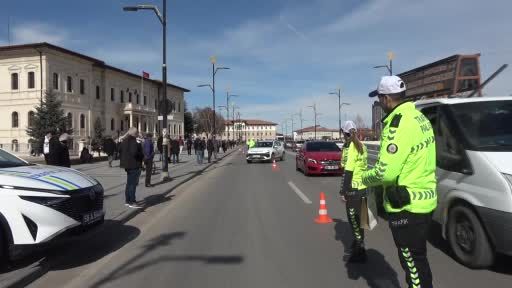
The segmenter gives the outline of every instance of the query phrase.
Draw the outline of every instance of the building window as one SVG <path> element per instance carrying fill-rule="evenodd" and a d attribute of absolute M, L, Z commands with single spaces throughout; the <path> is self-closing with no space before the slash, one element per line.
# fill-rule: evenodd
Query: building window
<path fill-rule="evenodd" d="M 114 88 L 111 88 L 111 101 L 114 102 L 115 100 L 115 92 Z"/>
<path fill-rule="evenodd" d="M 72 129 L 73 127 L 72 114 L 70 111 L 67 115 L 67 129 Z"/>
<path fill-rule="evenodd" d="M 80 127 L 81 129 L 85 129 L 85 117 L 82 113 L 80 116 Z"/>
<path fill-rule="evenodd" d="M 71 76 L 67 76 L 67 92 L 71 93 L 73 91 L 72 86 L 72 78 Z"/>
<path fill-rule="evenodd" d="M 140 103 L 139 99 L 140 101 L 140 96 L 138 93 L 136 96 L 136 104 L 139 104 Z"/>
<path fill-rule="evenodd" d="M 155 99 L 155 103 L 153 104 L 156 106 L 154 106 L 156 110 L 157 106 L 157 99 Z"/>
<path fill-rule="evenodd" d="M 12 128 L 18 128 L 19 124 L 19 119 L 18 114 L 17 112 L 13 112 L 11 116 L 12 124 Z"/>
<path fill-rule="evenodd" d="M 111 126 L 110 124 L 111 128 L 111 131 L 114 131 L 115 129 L 115 121 L 113 117 L 111 120 Z"/>
<path fill-rule="evenodd" d="M 122 89 L 120 92 L 120 103 L 124 103 L 124 92 Z"/>
<path fill-rule="evenodd" d="M 32 127 L 34 125 L 35 117 L 35 113 L 32 111 L 31 110 L 28 114 L 28 127 Z"/>
<path fill-rule="evenodd" d="M 144 96 L 143 99 L 143 105 L 146 106 L 147 104 L 147 96 Z"/>
<path fill-rule="evenodd" d="M 53 73 L 53 89 L 55 90 L 59 90 L 59 77 L 57 73 Z"/>
<path fill-rule="evenodd" d="M 33 72 L 28 72 L 28 88 L 30 89 L 34 89 L 35 87 L 35 73 Z"/>
<path fill-rule="evenodd" d="M 144 122 L 143 127 L 143 131 L 147 131 L 148 129 L 147 128 L 147 124 L 148 123 Z"/>
<path fill-rule="evenodd" d="M 178 112 L 181 112 L 181 102 L 178 102 Z"/>
<path fill-rule="evenodd" d="M 121 129 L 119 130 L 124 131 L 124 122 L 122 119 L 121 122 L 120 121 L 121 125 L 120 129 L 121 127 Z"/>
<path fill-rule="evenodd" d="M 18 90 L 19 86 L 19 82 L 18 84 L 19 78 L 19 74 L 17 73 L 12 73 L 11 76 L 11 89 L 14 90 Z"/>
<path fill-rule="evenodd" d="M 130 104 L 132 101 L 132 94 L 133 93 L 129 92 L 129 96 L 128 101 Z"/>
<path fill-rule="evenodd" d="M 100 99 L 100 86 L 97 85 L 96 88 L 96 99 Z"/>
<path fill-rule="evenodd" d="M 85 83 L 84 79 L 80 79 L 80 94 L 83 95 L 85 94 Z"/>

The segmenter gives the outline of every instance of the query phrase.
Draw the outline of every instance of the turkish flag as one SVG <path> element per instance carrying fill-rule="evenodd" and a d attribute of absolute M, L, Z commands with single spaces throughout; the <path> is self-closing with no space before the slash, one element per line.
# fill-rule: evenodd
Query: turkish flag
<path fill-rule="evenodd" d="M 150 78 L 150 74 L 144 71 L 143 72 L 142 74 L 143 78 L 148 79 Z"/>

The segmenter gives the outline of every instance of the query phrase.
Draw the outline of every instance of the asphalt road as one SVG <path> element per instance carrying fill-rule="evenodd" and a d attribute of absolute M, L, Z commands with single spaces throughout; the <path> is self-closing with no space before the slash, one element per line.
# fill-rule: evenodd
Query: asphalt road
<path fill-rule="evenodd" d="M 237 152 L 207 170 L 201 175 L 162 199 L 161 203 L 151 207 L 126 223 L 107 222 L 104 229 L 80 241 L 70 241 L 65 249 L 56 250 L 51 271 L 28 287 L 53 287 L 258 287 L 405 287 L 404 276 L 387 224 L 382 218 L 377 228 L 367 234 L 368 263 L 346 265 L 343 260 L 344 249 L 350 245 L 351 239 L 344 207 L 337 198 L 339 177 L 305 177 L 295 170 L 294 157 L 288 153 L 286 162 L 278 162 L 278 170 L 267 163 L 247 164 L 241 153 Z M 457 263 L 445 252 L 446 244 L 433 232 L 428 249 L 436 287 L 510 287 L 512 280 L 512 262 L 510 257 L 501 257 L 497 266 L 491 270 L 471 270 Z M 326 192 L 328 210 L 335 223 L 320 225 L 312 221 L 317 216 L 320 192 Z"/>

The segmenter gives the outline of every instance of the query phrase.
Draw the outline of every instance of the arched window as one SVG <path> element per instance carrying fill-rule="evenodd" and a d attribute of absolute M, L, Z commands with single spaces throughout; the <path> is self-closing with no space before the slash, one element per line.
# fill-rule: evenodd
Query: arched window
<path fill-rule="evenodd" d="M 35 117 L 35 113 L 32 111 L 31 110 L 28 114 L 28 127 L 32 127 L 34 125 Z"/>
<path fill-rule="evenodd" d="M 14 90 L 18 90 L 19 88 L 19 74 L 17 73 L 12 73 L 11 76 L 11 89 Z"/>
<path fill-rule="evenodd" d="M 12 112 L 11 118 L 12 122 L 12 128 L 18 128 L 19 126 L 19 120 L 18 113 L 16 112 Z"/>
<path fill-rule="evenodd" d="M 100 99 L 100 86 L 96 86 L 96 99 Z"/>
<path fill-rule="evenodd" d="M 147 124 L 148 123 L 144 122 L 143 129 L 143 131 L 147 131 Z"/>
<path fill-rule="evenodd" d="M 72 114 L 70 111 L 67 115 L 67 129 L 69 129 L 73 128 L 73 123 Z"/>
<path fill-rule="evenodd" d="M 115 120 L 113 117 L 111 120 L 111 126 L 110 124 L 111 128 L 111 131 L 114 131 L 115 129 Z"/>
<path fill-rule="evenodd" d="M 82 113 L 80 116 L 80 127 L 81 129 L 85 129 L 85 117 Z"/>
<path fill-rule="evenodd" d="M 121 120 L 121 125 L 120 130 L 123 131 L 124 131 L 124 122 L 125 121 Z"/>
<path fill-rule="evenodd" d="M 129 92 L 128 102 L 131 103 L 132 103 L 132 94 L 133 93 Z"/>

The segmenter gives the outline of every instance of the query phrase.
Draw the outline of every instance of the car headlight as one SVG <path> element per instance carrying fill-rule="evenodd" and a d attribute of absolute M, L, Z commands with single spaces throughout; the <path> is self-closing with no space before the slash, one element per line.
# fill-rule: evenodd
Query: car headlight
<path fill-rule="evenodd" d="M 57 204 L 66 200 L 70 198 L 68 197 L 49 197 L 29 196 L 19 196 L 21 199 L 45 206 L 51 206 Z"/>
<path fill-rule="evenodd" d="M 313 159 L 308 159 L 308 162 L 312 163 L 317 164 L 317 161 Z"/>

